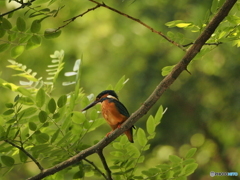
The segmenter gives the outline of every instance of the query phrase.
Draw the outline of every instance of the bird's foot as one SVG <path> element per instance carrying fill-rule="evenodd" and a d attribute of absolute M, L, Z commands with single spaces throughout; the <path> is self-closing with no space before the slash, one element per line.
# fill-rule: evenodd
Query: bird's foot
<path fill-rule="evenodd" d="M 111 131 L 107 133 L 106 136 L 107 137 L 113 132 Z"/>

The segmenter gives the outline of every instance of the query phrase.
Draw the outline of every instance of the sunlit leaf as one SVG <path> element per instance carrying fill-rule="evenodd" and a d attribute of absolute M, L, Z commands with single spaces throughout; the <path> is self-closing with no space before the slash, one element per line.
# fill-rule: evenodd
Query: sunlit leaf
<path fill-rule="evenodd" d="M 162 69 L 162 76 L 167 76 L 172 70 L 175 66 L 175 65 L 171 66 L 166 66 L 163 68 Z"/>
<path fill-rule="evenodd" d="M 36 104 L 38 107 L 42 107 L 44 105 L 45 99 L 45 92 L 42 87 L 41 89 L 39 89 L 36 95 Z"/>
<path fill-rule="evenodd" d="M 195 152 L 196 154 L 197 148 L 191 148 L 187 153 L 185 156 L 185 158 L 192 158 L 190 157 L 194 156 Z"/>
<path fill-rule="evenodd" d="M 148 117 L 146 128 L 147 128 L 147 132 L 150 134 L 154 133 L 155 129 L 155 124 L 153 116 L 149 116 L 149 119 Z"/>
<path fill-rule="evenodd" d="M 145 146 L 147 142 L 146 135 L 143 129 L 141 128 L 139 128 L 137 132 L 137 139 L 138 141 L 141 146 Z"/>
<path fill-rule="evenodd" d="M 198 166 L 198 164 L 196 163 L 190 163 L 192 164 L 188 164 L 184 167 L 185 175 L 186 176 L 188 176 L 194 172 Z"/>
<path fill-rule="evenodd" d="M 173 163 L 179 164 L 178 163 L 182 162 L 182 159 L 179 157 L 175 155 L 169 155 L 169 160 Z"/>
<path fill-rule="evenodd" d="M 25 46 L 15 46 L 17 47 L 13 47 L 11 50 L 11 56 L 12 58 L 16 58 L 21 55 L 24 51 L 25 50 Z"/>

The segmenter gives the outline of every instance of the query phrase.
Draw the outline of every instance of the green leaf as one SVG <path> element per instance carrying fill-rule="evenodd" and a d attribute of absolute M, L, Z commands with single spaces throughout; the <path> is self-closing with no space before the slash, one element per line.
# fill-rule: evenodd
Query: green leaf
<path fill-rule="evenodd" d="M 163 68 L 162 69 L 162 76 L 167 76 L 172 70 L 175 66 L 175 65 L 171 66 L 166 66 Z"/>
<path fill-rule="evenodd" d="M 25 43 L 33 36 L 30 34 L 24 34 L 23 36 L 19 37 L 19 43 Z M 27 49 L 27 48 L 26 47 L 26 49 Z"/>
<path fill-rule="evenodd" d="M 13 103 L 7 103 L 4 105 L 8 108 L 13 108 L 14 107 Z"/>
<path fill-rule="evenodd" d="M 211 12 L 214 13 L 217 11 L 218 7 L 218 1 L 220 0 L 214 0 L 213 2 L 212 0 Z"/>
<path fill-rule="evenodd" d="M 15 46 L 17 47 L 13 47 L 11 50 L 11 56 L 12 58 L 16 58 L 21 55 L 24 51 L 25 50 L 25 46 Z"/>
<path fill-rule="evenodd" d="M 182 164 L 183 165 L 185 165 L 190 164 L 195 162 L 195 159 L 191 158 L 184 160 Z"/>
<path fill-rule="evenodd" d="M 156 114 L 154 119 L 155 121 L 156 126 L 158 124 L 159 124 L 162 118 L 163 114 L 163 108 L 164 107 L 160 106 Z"/>
<path fill-rule="evenodd" d="M 13 158 L 9 156 L 3 155 L 2 157 L 1 155 L 1 160 L 3 164 L 9 167 L 13 166 L 15 162 Z"/>
<path fill-rule="evenodd" d="M 58 99 L 57 104 L 60 109 L 62 107 L 66 104 L 67 100 L 67 96 L 65 95 L 63 95 Z"/>
<path fill-rule="evenodd" d="M 2 21 L 2 27 L 7 30 L 11 29 L 12 27 L 11 23 L 5 18 L 3 18 Z"/>
<path fill-rule="evenodd" d="M 138 141 L 141 146 L 145 146 L 147 142 L 146 135 L 143 129 L 141 128 L 139 128 L 137 132 L 137 139 Z"/>
<path fill-rule="evenodd" d="M 35 131 L 37 129 L 37 125 L 33 122 L 29 122 L 29 129 L 33 131 Z"/>
<path fill-rule="evenodd" d="M 6 31 L 7 30 L 3 29 L 3 28 L 0 24 L 0 38 L 1 38 L 5 35 Z"/>
<path fill-rule="evenodd" d="M 59 36 L 60 36 L 61 32 L 60 30 L 56 31 L 56 29 L 50 28 L 48 29 L 46 29 L 44 33 L 44 37 L 47 39 L 51 39 L 56 38 Z"/>
<path fill-rule="evenodd" d="M 28 97 L 20 97 L 18 101 L 23 104 L 26 105 L 33 105 L 34 103 L 32 99 Z"/>
<path fill-rule="evenodd" d="M 81 112 L 75 111 L 74 110 L 72 117 L 72 121 L 77 124 L 82 124 L 86 119 L 85 115 Z"/>
<path fill-rule="evenodd" d="M 187 153 L 185 156 L 185 158 L 192 158 L 190 157 L 194 156 L 195 152 L 196 154 L 197 148 L 191 148 Z"/>
<path fill-rule="evenodd" d="M 37 0 L 37 1 L 33 3 L 36 5 L 42 5 L 42 4 L 50 1 L 52 0 Z"/>
<path fill-rule="evenodd" d="M 123 88 L 125 84 L 128 80 L 129 79 L 125 80 L 125 76 L 126 75 L 122 76 L 123 77 L 119 80 L 114 88 L 115 91 L 118 92 Z"/>
<path fill-rule="evenodd" d="M 71 137 L 72 137 L 72 134 L 69 130 L 69 132 L 64 135 L 66 136 L 64 136 L 58 141 L 56 145 L 59 146 L 61 145 L 62 147 L 63 143 L 64 143 L 68 142 Z"/>
<path fill-rule="evenodd" d="M 146 125 L 147 131 L 149 134 L 153 134 L 155 130 L 155 124 L 153 116 L 151 115 L 148 119 Z"/>
<path fill-rule="evenodd" d="M 10 115 L 14 113 L 14 110 L 13 109 L 9 109 L 7 110 L 2 114 L 6 116 L 9 115 Z"/>
<path fill-rule="evenodd" d="M 182 162 L 182 159 L 179 157 L 175 155 L 169 155 L 169 160 L 173 163 L 179 164 L 178 163 Z"/>
<path fill-rule="evenodd" d="M 0 52 L 6 51 L 10 46 L 10 44 L 8 43 L 2 43 L 4 44 L 0 44 Z"/>
<path fill-rule="evenodd" d="M 33 44 L 40 45 L 41 43 L 41 37 L 37 35 L 33 35 L 31 38 L 31 42 L 32 40 Z"/>
<path fill-rule="evenodd" d="M 0 135 L 1 133 L 0 139 L 1 141 L 1 137 L 2 139 L 5 135 L 5 132 L 4 127 L 0 125 Z"/>
<path fill-rule="evenodd" d="M 32 75 L 25 72 L 23 73 L 15 74 L 12 76 L 16 76 L 23 77 L 29 80 L 30 81 L 37 82 L 38 80 Z"/>
<path fill-rule="evenodd" d="M 188 176 L 194 172 L 198 166 L 198 164 L 196 163 L 190 163 L 192 164 L 188 164 L 184 167 L 183 171 L 185 172 L 184 175 L 187 176 Z"/>
<path fill-rule="evenodd" d="M 48 116 L 48 114 L 44 111 L 40 111 L 38 115 L 40 122 L 43 123 L 47 120 Z"/>
<path fill-rule="evenodd" d="M 26 29 L 26 24 L 23 18 L 19 17 L 17 19 L 17 23 L 16 24 L 19 31 L 25 31 Z"/>
<path fill-rule="evenodd" d="M 19 158 L 21 162 L 25 163 L 27 161 L 28 157 L 23 151 L 19 150 Z"/>
<path fill-rule="evenodd" d="M 54 143 L 57 138 L 60 131 L 60 129 L 58 129 L 53 135 L 51 139 L 51 143 Z"/>
<path fill-rule="evenodd" d="M 190 26 L 191 25 L 193 24 L 191 23 L 181 22 L 183 23 L 178 23 L 177 22 L 176 27 L 182 28 L 186 28 Z"/>
<path fill-rule="evenodd" d="M 76 172 L 73 176 L 73 179 L 77 179 L 85 177 L 84 176 L 84 171 L 83 170 L 81 171 Z"/>
<path fill-rule="evenodd" d="M 49 141 L 49 135 L 45 133 L 41 133 L 36 135 L 36 140 L 40 143 L 45 143 Z"/>
<path fill-rule="evenodd" d="M 54 99 L 52 98 L 51 98 L 48 104 L 48 108 L 49 112 L 53 114 L 55 112 L 56 108 L 56 103 Z"/>
<path fill-rule="evenodd" d="M 40 31 L 41 27 L 41 21 L 39 20 L 34 20 L 31 25 L 31 29 L 30 29 L 32 33 L 38 33 Z"/>
<path fill-rule="evenodd" d="M 45 100 L 45 92 L 42 87 L 41 89 L 39 89 L 36 95 L 36 105 L 41 108 L 44 104 Z"/>
<path fill-rule="evenodd" d="M 34 107 L 30 107 L 28 108 L 27 108 L 21 111 L 19 114 L 20 118 L 23 114 L 24 117 L 28 117 L 36 113 L 38 109 Z"/>
<path fill-rule="evenodd" d="M 28 50 L 36 48 L 40 46 L 41 44 L 41 37 L 37 36 L 35 36 L 31 37 L 28 41 L 26 46 L 26 50 Z"/>

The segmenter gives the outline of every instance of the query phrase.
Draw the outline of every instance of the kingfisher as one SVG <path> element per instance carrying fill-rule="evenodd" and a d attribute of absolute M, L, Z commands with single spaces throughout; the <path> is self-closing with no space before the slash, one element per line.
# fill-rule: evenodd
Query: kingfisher
<path fill-rule="evenodd" d="M 112 90 L 105 90 L 103 91 L 97 95 L 95 101 L 93 102 L 83 109 L 81 110 L 84 111 L 100 103 L 101 105 L 101 111 L 104 118 L 110 126 L 112 130 L 112 131 L 107 134 L 108 135 L 115 129 L 120 127 L 122 123 L 126 121 L 130 116 L 129 112 L 128 111 L 124 105 L 120 102 L 117 94 Z M 131 128 L 124 132 L 131 143 L 133 143 L 133 134 L 132 129 L 136 127 L 132 126 Z"/>

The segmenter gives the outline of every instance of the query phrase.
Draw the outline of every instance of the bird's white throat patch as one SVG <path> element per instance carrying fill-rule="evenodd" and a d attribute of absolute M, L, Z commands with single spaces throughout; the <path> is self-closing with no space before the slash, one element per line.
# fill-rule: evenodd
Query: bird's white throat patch
<path fill-rule="evenodd" d="M 108 98 L 119 100 L 117 98 L 111 95 L 107 95 L 107 99 Z"/>

